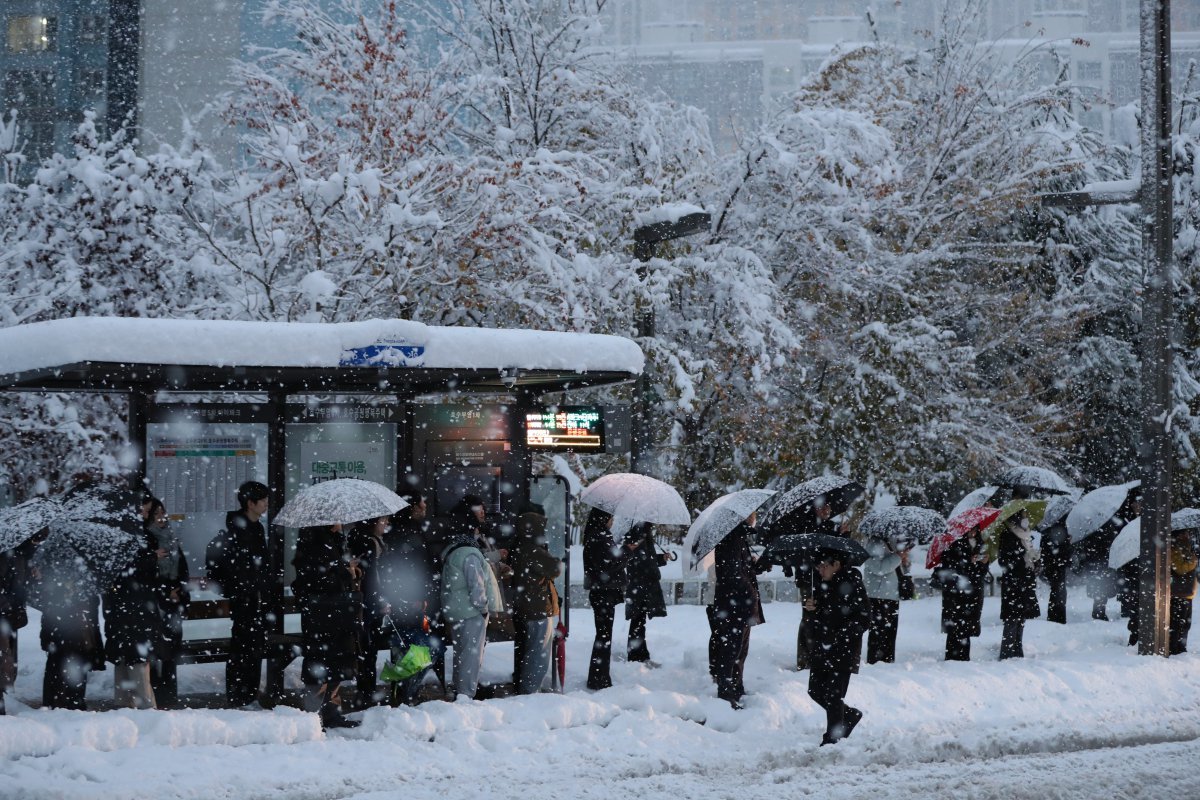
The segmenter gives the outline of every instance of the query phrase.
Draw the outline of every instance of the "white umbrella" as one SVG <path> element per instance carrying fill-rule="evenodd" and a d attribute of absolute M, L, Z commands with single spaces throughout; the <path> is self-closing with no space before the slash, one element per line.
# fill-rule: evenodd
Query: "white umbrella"
<path fill-rule="evenodd" d="M 1140 556 L 1141 541 L 1140 516 L 1124 526 L 1111 545 L 1108 561 L 1110 568 L 1119 569 Z M 1171 514 L 1171 531 L 1200 529 L 1200 509 L 1185 508 Z"/>
<path fill-rule="evenodd" d="M 304 489 L 284 506 L 273 523 L 287 527 L 304 527 L 351 523 L 393 514 L 409 505 L 404 499 L 382 485 L 372 481 L 348 478 L 338 478 L 315 484 Z"/>
<path fill-rule="evenodd" d="M 691 516 L 682 498 L 674 488 L 662 481 L 648 476 L 632 473 L 612 473 L 599 478 L 586 488 L 579 497 L 581 502 L 607 512 L 615 517 L 622 517 L 640 522 L 673 525 L 688 525 L 691 521 Z"/>
<path fill-rule="evenodd" d="M 996 481 L 997 485 L 1009 487 L 1025 487 L 1038 492 L 1047 492 L 1064 494 L 1069 492 L 1072 487 L 1054 471 L 1045 468 L 1027 465 L 1015 465 L 1005 470 Z"/>
<path fill-rule="evenodd" d="M 999 487 L 990 485 L 981 487 L 967 494 L 954 508 L 947 519 L 953 519 L 968 510 L 981 507 L 995 494 Z"/>
<path fill-rule="evenodd" d="M 1123 484 L 1100 487 L 1084 495 L 1067 515 L 1066 522 L 1068 533 L 1072 542 L 1078 542 L 1100 529 L 1112 518 L 1126 501 L 1130 492 L 1140 486 L 1140 481 L 1134 481 Z"/>
<path fill-rule="evenodd" d="M 686 555 L 684 574 L 697 574 L 705 572 L 712 566 L 714 549 L 731 531 L 744 521 L 777 492 L 771 490 L 745 489 L 722 496 L 705 508 L 691 525 L 683 543 L 683 550 Z"/>

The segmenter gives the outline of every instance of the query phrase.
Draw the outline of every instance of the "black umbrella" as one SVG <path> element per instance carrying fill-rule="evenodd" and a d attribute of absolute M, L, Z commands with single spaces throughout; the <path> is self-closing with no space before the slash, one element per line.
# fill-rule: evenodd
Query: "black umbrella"
<path fill-rule="evenodd" d="M 845 512 L 851 503 L 866 491 L 863 486 L 847 478 L 835 476 L 822 476 L 804 482 L 781 494 L 765 512 L 760 524 L 769 535 L 785 535 L 791 533 L 804 533 L 803 526 L 817 498 L 822 498 L 834 516 Z"/>
<path fill-rule="evenodd" d="M 810 533 L 779 536 L 768 545 L 760 558 L 765 563 L 805 568 L 815 564 L 832 555 L 844 563 L 853 566 L 861 565 L 870 556 L 862 545 L 851 539 L 835 535 Z"/>

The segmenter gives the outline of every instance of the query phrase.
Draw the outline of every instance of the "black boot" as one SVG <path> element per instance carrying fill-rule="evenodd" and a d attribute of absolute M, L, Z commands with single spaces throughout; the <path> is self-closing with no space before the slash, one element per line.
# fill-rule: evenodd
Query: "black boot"
<path fill-rule="evenodd" d="M 845 732 L 843 738 L 848 737 L 853 731 L 862 718 L 863 714 L 859 709 L 851 707 L 847 707 L 845 711 Z"/>
<path fill-rule="evenodd" d="M 323 730 L 334 728 L 353 728 L 358 727 L 361 723 L 355 720 L 349 720 L 342 714 L 339 706 L 332 702 L 327 702 L 320 709 L 319 714 L 321 725 Z"/>

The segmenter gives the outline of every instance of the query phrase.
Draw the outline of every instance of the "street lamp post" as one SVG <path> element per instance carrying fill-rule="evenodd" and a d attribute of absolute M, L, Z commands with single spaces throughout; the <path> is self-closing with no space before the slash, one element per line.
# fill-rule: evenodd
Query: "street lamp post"
<path fill-rule="evenodd" d="M 1140 345 L 1142 428 L 1138 451 L 1142 483 L 1142 497 L 1138 633 L 1140 655 L 1168 655 L 1170 581 L 1167 542 L 1170 530 L 1172 457 L 1171 430 L 1171 318 L 1173 227 L 1170 66 L 1170 0 L 1142 2 L 1140 36 L 1141 84 L 1141 186 L 1137 193 L 1084 191 L 1043 195 L 1043 204 L 1071 208 L 1112 203 L 1140 202 L 1142 210 L 1143 313 Z"/>
<path fill-rule="evenodd" d="M 644 283 L 649 273 L 648 262 L 653 258 L 659 243 L 709 231 L 711 226 L 711 216 L 706 212 L 693 212 L 681 216 L 677 219 L 661 221 L 641 226 L 634 230 L 634 254 L 639 262 L 638 276 Z M 631 442 L 631 472 L 645 474 L 649 463 L 650 445 L 651 396 L 648 369 L 644 368 L 637 382 Z M 645 341 L 655 336 L 655 311 L 652 303 L 644 299 L 638 310 L 636 322 L 636 334 L 640 340 Z"/>

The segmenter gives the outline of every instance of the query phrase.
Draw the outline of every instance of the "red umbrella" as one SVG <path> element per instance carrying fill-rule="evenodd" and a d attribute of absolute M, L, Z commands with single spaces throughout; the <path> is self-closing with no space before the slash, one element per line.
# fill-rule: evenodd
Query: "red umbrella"
<path fill-rule="evenodd" d="M 944 552 L 953 543 L 976 529 L 983 530 L 993 523 L 1001 513 L 1000 509 L 984 507 L 979 507 L 966 510 L 949 520 L 945 531 L 934 537 L 927 552 L 926 567 L 932 569 L 939 566 Z"/>

